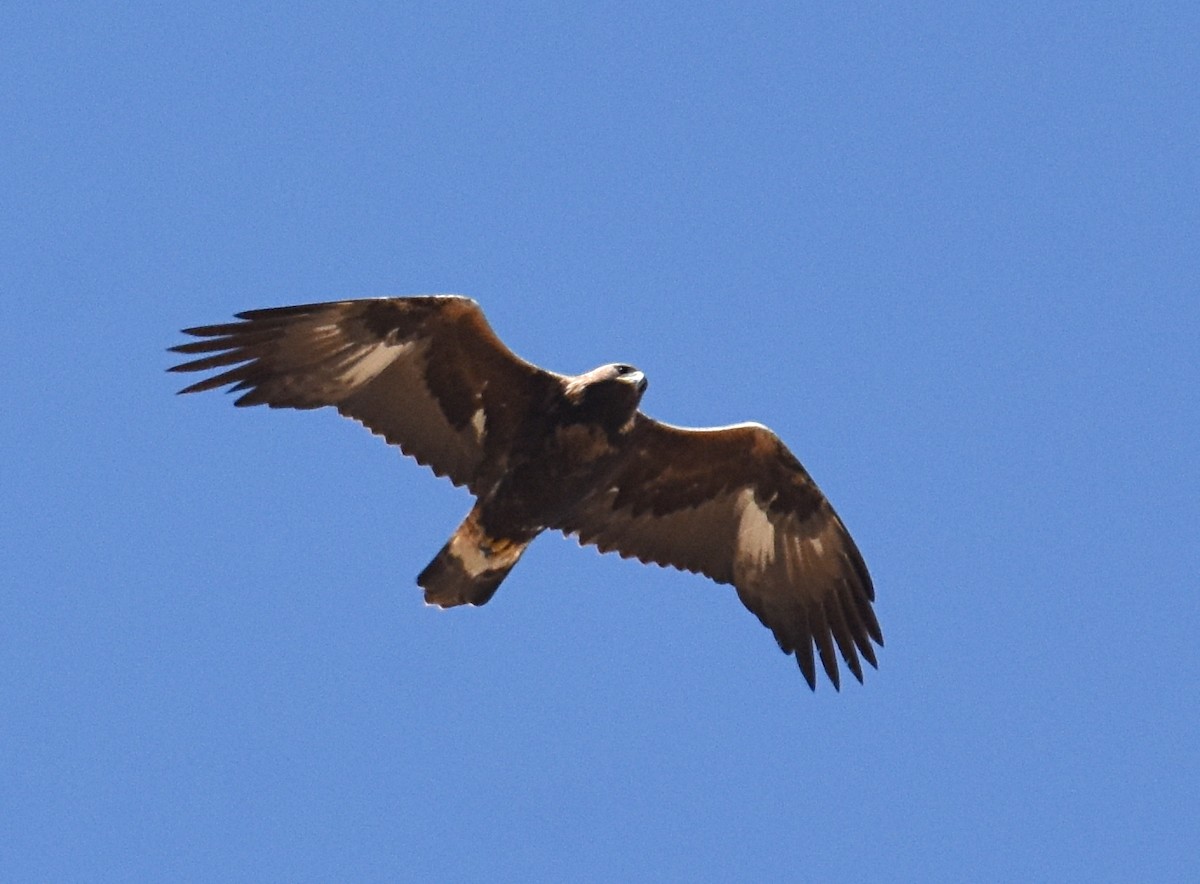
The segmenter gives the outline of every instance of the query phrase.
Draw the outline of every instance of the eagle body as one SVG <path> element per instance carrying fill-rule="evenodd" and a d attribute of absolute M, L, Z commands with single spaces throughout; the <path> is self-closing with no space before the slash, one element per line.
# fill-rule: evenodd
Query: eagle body
<path fill-rule="evenodd" d="M 217 371 L 180 392 L 187 393 L 224 387 L 241 394 L 235 404 L 305 409 L 332 406 L 473 495 L 476 501 L 459 528 L 417 578 L 428 602 L 442 607 L 486 604 L 533 540 L 545 530 L 558 530 L 605 551 L 698 573 L 734 586 L 743 603 L 771 630 L 783 651 L 793 654 L 810 687 L 815 687 L 817 658 L 835 687 L 840 686 L 838 656 L 861 682 L 861 658 L 874 666 L 882 637 L 872 606 L 874 591 L 866 566 L 843 524 L 801 464 L 770 429 L 755 423 L 693 430 L 658 422 L 638 410 L 648 383 L 642 371 L 617 362 L 574 377 L 547 371 L 518 358 L 495 336 L 475 301 L 457 296 L 427 296 L 331 302 L 244 312 L 233 323 L 185 329 L 195 340 L 171 348 L 192 358 L 171 371 Z"/>
<path fill-rule="evenodd" d="M 514 437 L 519 440 L 505 460 L 505 471 L 492 488 L 483 492 L 463 523 L 417 580 L 429 603 L 445 606 L 486 603 L 535 537 L 549 527 L 562 521 L 592 490 L 612 480 L 621 462 L 624 443 L 647 383 L 643 374 L 626 365 L 608 365 L 552 389 L 541 402 L 522 416 Z"/>

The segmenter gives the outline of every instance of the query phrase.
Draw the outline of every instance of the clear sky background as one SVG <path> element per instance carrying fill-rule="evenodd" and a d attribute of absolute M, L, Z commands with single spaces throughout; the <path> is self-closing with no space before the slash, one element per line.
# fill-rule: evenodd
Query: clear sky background
<path fill-rule="evenodd" d="M 0 879 L 51 880 L 1196 880 L 1200 872 L 1200 655 L 1196 650 L 1200 451 L 1200 13 L 1194 3 L 790 3 L 772 3 L 154 4 L 9 4 L 0 27 L 0 336 Z M 425 607 L 413 581 L 469 508 L 468 497 L 336 414 L 235 410 L 223 395 L 178 398 L 166 351 L 184 326 L 225 321 L 237 310 L 319 300 L 433 292 L 471 294 L 518 354 L 565 373 L 620 359 L 648 372 L 647 413 L 683 425 L 766 422 L 786 440 L 837 506 L 871 566 L 887 646 L 865 682 L 814 693 L 728 586 L 595 553 L 557 535 L 540 538 L 487 607 L 443 612 Z"/>

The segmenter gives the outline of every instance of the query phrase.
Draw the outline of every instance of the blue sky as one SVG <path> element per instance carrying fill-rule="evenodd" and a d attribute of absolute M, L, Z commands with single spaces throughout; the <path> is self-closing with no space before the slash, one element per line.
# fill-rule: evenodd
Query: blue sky
<path fill-rule="evenodd" d="M 0 34 L 0 351 L 6 390 L 0 449 L 0 867 L 11 880 L 1193 880 L 1199 871 L 1198 435 L 1200 431 L 1200 15 L 1192 3 L 641 4 L 188 5 L 40 4 L 6 10 Z M 621 359 L 648 372 L 647 413 L 683 425 L 761 420 L 786 439 L 839 509 L 872 568 L 886 645 L 864 684 L 813 693 L 727 586 L 586 551 L 558 536 L 540 538 L 486 608 L 441 612 L 424 607 L 413 581 L 469 508 L 468 497 L 334 414 L 234 410 L 222 395 L 178 398 L 166 351 L 181 327 L 223 321 L 237 310 L 319 300 L 432 292 L 471 294 L 517 353 L 561 372 Z"/>

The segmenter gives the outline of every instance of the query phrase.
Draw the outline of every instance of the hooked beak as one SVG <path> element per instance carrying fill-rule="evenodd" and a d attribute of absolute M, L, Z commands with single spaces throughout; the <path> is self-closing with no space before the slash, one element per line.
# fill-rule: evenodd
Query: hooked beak
<path fill-rule="evenodd" d="M 620 380 L 631 384 L 635 386 L 639 394 L 644 392 L 648 385 L 648 381 L 644 373 L 640 370 L 636 370 L 620 377 Z"/>

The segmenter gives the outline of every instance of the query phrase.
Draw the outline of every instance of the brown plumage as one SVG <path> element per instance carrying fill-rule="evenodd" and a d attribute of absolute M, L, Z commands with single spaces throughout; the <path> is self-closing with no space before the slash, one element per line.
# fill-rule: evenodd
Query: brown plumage
<path fill-rule="evenodd" d="M 606 365 L 574 378 L 547 371 L 515 357 L 491 330 L 476 302 L 454 295 L 335 302 L 243 312 L 239 322 L 184 330 L 198 339 L 171 349 L 195 357 L 170 371 L 219 371 L 181 391 L 187 393 L 229 386 L 238 404 L 305 409 L 330 405 L 474 495 L 477 502 L 457 531 L 418 578 L 428 602 L 442 606 L 486 604 L 536 535 L 553 528 L 605 551 L 698 573 L 735 587 L 741 600 L 773 633 L 783 651 L 794 655 L 810 687 L 816 685 L 814 649 L 834 687 L 839 687 L 838 655 L 861 682 L 861 658 L 876 666 L 874 646 L 883 640 L 872 607 L 874 591 L 865 564 L 840 519 L 799 462 L 770 430 L 755 423 L 708 429 L 686 429 L 658 422 L 637 411 L 647 380 L 627 364 Z"/>

